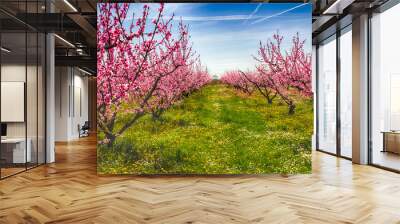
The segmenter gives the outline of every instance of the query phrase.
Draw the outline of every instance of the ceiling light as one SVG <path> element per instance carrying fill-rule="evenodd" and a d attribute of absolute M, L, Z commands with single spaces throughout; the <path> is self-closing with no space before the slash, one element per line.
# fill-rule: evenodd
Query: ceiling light
<path fill-rule="evenodd" d="M 78 54 L 79 55 L 83 55 L 83 49 L 79 48 L 77 48 L 76 51 Z"/>
<path fill-rule="evenodd" d="M 65 4 L 67 4 L 74 12 L 78 12 L 78 11 L 68 0 L 64 0 Z"/>
<path fill-rule="evenodd" d="M 353 3 L 356 0 L 337 0 L 327 8 L 322 14 L 326 15 L 327 14 L 342 14 L 344 9 Z"/>
<path fill-rule="evenodd" d="M 53 35 L 65 43 L 73 48 L 75 48 L 75 45 L 74 45 L 70 42 L 60 36 L 56 34 Z"/>
<path fill-rule="evenodd" d="M 6 48 L 2 47 L 0 48 L 2 52 L 3 51 L 7 53 L 10 53 L 12 51 Z"/>
<path fill-rule="evenodd" d="M 339 2 L 339 0 L 336 1 L 325 10 L 324 11 L 322 14 L 326 14 L 330 13 L 332 9 L 336 8 Z"/>

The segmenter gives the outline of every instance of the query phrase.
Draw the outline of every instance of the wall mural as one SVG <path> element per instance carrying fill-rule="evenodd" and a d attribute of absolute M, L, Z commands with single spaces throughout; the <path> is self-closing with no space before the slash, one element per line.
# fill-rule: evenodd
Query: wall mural
<path fill-rule="evenodd" d="M 313 109 L 311 79 L 311 4 L 237 3 L 163 3 L 99 3 L 97 23 L 98 59 L 97 94 L 98 124 L 98 174 L 261 174 L 276 173 L 291 174 L 311 172 L 311 138 L 313 130 Z"/>

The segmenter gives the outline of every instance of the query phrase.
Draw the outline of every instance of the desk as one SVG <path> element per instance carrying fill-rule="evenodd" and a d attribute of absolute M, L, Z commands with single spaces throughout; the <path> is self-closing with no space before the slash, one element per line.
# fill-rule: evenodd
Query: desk
<path fill-rule="evenodd" d="M 26 142 L 28 143 L 25 152 L 25 138 L 8 138 L 4 139 L 1 139 L 2 151 L 2 159 L 6 159 L 6 163 L 12 163 L 17 164 L 22 163 L 31 162 L 31 143 L 32 145 L 31 139 L 28 138 Z"/>
<path fill-rule="evenodd" d="M 383 132 L 380 133 L 383 133 L 383 148 L 382 152 L 390 152 L 398 154 L 400 154 L 400 131 L 387 131 Z"/>

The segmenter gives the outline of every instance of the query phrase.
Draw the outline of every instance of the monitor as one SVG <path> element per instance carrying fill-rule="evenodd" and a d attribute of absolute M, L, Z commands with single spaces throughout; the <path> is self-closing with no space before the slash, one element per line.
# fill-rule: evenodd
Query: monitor
<path fill-rule="evenodd" d="M 7 124 L 5 123 L 1 123 L 1 136 L 7 136 Z"/>

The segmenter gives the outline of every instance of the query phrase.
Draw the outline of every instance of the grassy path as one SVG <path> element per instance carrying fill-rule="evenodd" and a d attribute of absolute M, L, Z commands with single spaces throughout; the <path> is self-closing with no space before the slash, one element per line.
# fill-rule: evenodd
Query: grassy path
<path fill-rule="evenodd" d="M 227 173 L 231 174 L 250 173 L 307 173 L 311 171 L 311 137 L 313 121 L 312 102 L 308 101 L 300 101 L 297 106 L 296 114 L 291 116 L 287 115 L 287 107 L 276 100 L 273 105 L 267 105 L 265 99 L 256 94 L 249 97 L 221 84 L 210 84 L 173 107 L 164 113 L 161 121 L 154 121 L 149 117 L 145 117 L 122 136 L 112 150 L 100 147 L 98 152 L 100 173 L 179 173 L 202 174 L 218 174 Z"/>

